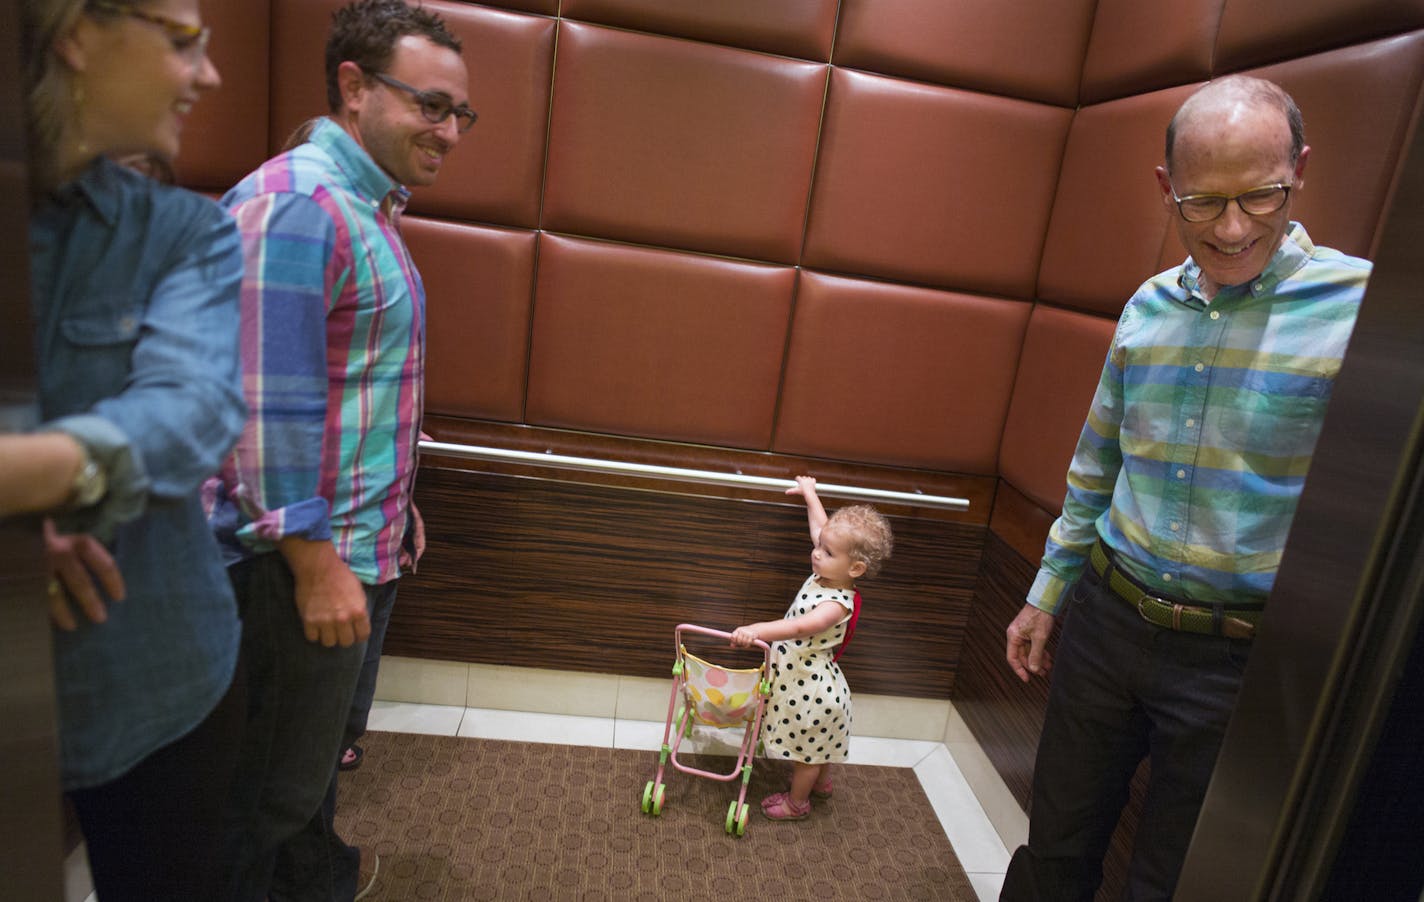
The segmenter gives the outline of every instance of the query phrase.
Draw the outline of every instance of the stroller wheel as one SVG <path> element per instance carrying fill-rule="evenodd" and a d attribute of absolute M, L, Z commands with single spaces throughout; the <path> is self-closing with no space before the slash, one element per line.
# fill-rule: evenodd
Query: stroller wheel
<path fill-rule="evenodd" d="M 744 803 L 740 805 L 734 800 L 729 807 L 725 823 L 725 831 L 728 835 L 741 836 L 745 834 L 749 813 L 749 806 Z"/>
<path fill-rule="evenodd" d="M 645 814 L 660 815 L 664 804 L 666 785 L 659 782 L 648 781 L 643 792 L 641 809 Z"/>

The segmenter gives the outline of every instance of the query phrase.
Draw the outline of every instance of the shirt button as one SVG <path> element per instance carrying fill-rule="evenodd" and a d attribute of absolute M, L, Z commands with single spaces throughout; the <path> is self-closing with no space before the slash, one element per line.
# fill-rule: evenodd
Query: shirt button
<path fill-rule="evenodd" d="M 1219 311 L 1212 310 L 1209 317 L 1213 320 L 1217 320 L 1221 317 Z"/>
<path fill-rule="evenodd" d="M 1194 367 L 1195 371 L 1199 373 L 1205 370 L 1204 364 L 1198 362 Z"/>
<path fill-rule="evenodd" d="M 1187 472 L 1183 469 L 1176 470 L 1176 477 L 1179 479 L 1184 479 Z"/>
<path fill-rule="evenodd" d="M 1180 530 L 1180 524 L 1177 522 L 1173 522 L 1169 524 L 1170 531 L 1176 532 Z"/>
<path fill-rule="evenodd" d="M 1253 284 L 1252 290 L 1256 292 L 1260 292 L 1264 288 L 1263 283 L 1259 282 Z"/>
<path fill-rule="evenodd" d="M 1195 425 L 1195 420 L 1192 418 L 1188 418 L 1185 422 L 1185 426 L 1188 428 L 1193 428 Z"/>
<path fill-rule="evenodd" d="M 1162 577 L 1165 582 L 1171 582 L 1173 578 L 1170 573 L 1163 573 Z"/>

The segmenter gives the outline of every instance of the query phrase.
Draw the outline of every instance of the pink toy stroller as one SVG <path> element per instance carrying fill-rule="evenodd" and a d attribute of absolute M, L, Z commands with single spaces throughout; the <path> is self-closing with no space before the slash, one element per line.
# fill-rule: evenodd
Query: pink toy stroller
<path fill-rule="evenodd" d="M 682 623 L 676 629 L 676 660 L 673 667 L 674 680 L 659 761 L 654 779 L 646 784 L 642 798 L 642 812 L 656 816 L 661 814 L 665 798 L 664 770 L 669 761 L 678 771 L 727 782 L 742 778 L 738 797 L 729 807 L 724 824 L 726 833 L 735 836 L 744 835 L 750 809 L 745 800 L 767 697 L 770 693 L 771 647 L 758 639 L 754 644 L 763 652 L 761 667 L 740 669 L 720 667 L 689 653 L 684 645 L 683 634 L 690 633 L 730 640 L 730 633 Z M 744 731 L 735 767 L 726 774 L 706 771 L 681 763 L 676 754 L 683 737 L 690 736 L 695 723 L 720 728 L 742 726 Z"/>

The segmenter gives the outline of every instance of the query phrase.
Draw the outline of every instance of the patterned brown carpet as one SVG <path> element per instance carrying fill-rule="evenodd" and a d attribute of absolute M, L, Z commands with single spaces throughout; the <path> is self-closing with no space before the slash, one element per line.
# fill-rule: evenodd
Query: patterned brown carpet
<path fill-rule="evenodd" d="M 743 838 L 726 836 L 723 825 L 736 786 L 667 769 L 665 808 L 658 818 L 640 812 L 643 785 L 655 775 L 657 752 L 373 732 L 364 738 L 365 758 L 360 769 L 342 774 L 337 823 L 344 838 L 379 852 L 382 872 L 370 902 L 412 902 L 416 900 L 583 900 L 587 902 L 756 899 L 781 900 L 975 900 L 975 895 L 911 769 L 846 765 L 835 771 L 835 797 L 818 803 L 809 820 L 774 823 L 759 815 L 759 798 L 784 786 L 782 774 L 758 760 L 747 798 L 753 811 Z M 730 770 L 730 760 L 718 758 L 707 769 Z"/>

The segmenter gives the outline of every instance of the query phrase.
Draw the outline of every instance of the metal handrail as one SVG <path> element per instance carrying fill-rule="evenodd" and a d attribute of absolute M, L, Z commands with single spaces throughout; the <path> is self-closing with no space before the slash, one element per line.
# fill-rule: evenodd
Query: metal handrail
<path fill-rule="evenodd" d="M 516 463 L 594 473 L 657 478 L 686 483 L 727 487 L 782 491 L 795 485 L 792 480 L 701 470 L 561 455 L 548 452 L 536 452 L 429 441 L 420 441 L 420 451 L 434 455 L 495 462 Z M 960 511 L 969 510 L 969 499 L 913 492 L 905 492 L 829 484 L 817 481 L 817 494 L 842 499 L 918 506 Z"/>

